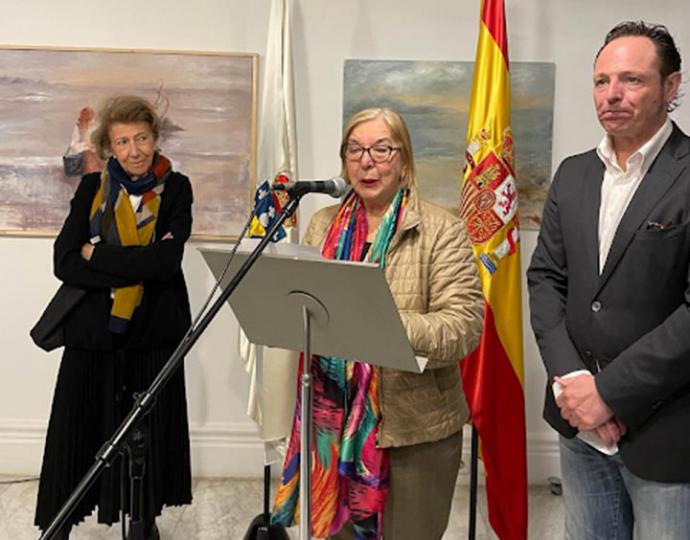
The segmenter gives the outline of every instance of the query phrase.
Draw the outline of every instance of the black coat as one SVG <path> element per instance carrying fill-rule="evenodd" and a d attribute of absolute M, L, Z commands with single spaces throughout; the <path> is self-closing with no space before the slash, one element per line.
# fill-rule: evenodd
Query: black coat
<path fill-rule="evenodd" d="M 65 347 L 107 351 L 113 349 L 113 337 L 108 328 L 111 304 L 111 288 L 143 282 L 144 292 L 142 303 L 135 311 L 124 338 L 118 345 L 127 348 L 145 349 L 176 346 L 190 325 L 191 321 L 188 295 L 181 267 L 185 241 L 190 237 L 192 221 L 191 208 L 193 198 L 189 178 L 174 172 L 166 181 L 156 226 L 156 240 L 148 246 L 119 246 L 100 243 L 96 245 L 90 261 L 86 261 L 80 256 L 81 247 L 89 241 L 89 218 L 92 201 L 99 185 L 100 175 L 96 172 L 83 177 L 72 200 L 69 214 L 54 244 L 54 271 L 57 278 L 66 283 L 88 289 L 88 294 L 68 317 L 65 323 Z M 173 239 L 161 240 L 166 233 L 172 233 Z"/>
<path fill-rule="evenodd" d="M 628 427 L 628 432 L 619 442 L 620 454 L 627 468 L 641 478 L 663 482 L 690 482 L 690 281 L 690 139 L 675 126 L 673 132 L 647 173 L 624 214 L 616 233 L 602 273 L 598 271 L 598 221 L 604 166 L 594 151 L 566 159 L 557 171 L 545 206 L 541 231 L 528 273 L 532 326 L 549 376 L 543 417 L 562 434 L 570 438 L 577 432 L 561 417 L 551 389 L 553 377 L 583 368 L 595 373 L 596 386 L 603 400 Z"/>

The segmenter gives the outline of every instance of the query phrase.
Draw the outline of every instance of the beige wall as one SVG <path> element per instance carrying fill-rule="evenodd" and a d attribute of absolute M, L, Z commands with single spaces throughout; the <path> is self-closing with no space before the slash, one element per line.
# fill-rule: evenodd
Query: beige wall
<path fill-rule="evenodd" d="M 303 178 L 325 178 L 337 173 L 344 58 L 470 60 L 474 58 L 479 0 L 347 0 L 295 0 L 294 40 L 300 171 Z M 235 51 L 264 53 L 269 0 L 131 1 L 43 1 L 4 2 L 0 24 L 0 38 L 5 45 L 27 45 Z M 660 5 L 636 0 L 513 0 L 507 2 L 510 56 L 514 61 L 549 61 L 557 63 L 553 151 L 554 166 L 564 157 L 595 145 L 602 136 L 590 103 L 591 59 L 606 31 L 621 19 L 643 19 L 668 23 L 690 63 L 690 21 L 685 0 L 666 0 Z M 40 464 L 44 434 L 60 353 L 45 354 L 30 344 L 28 330 L 58 285 L 51 273 L 51 239 L 0 237 L 0 322 L 4 349 L 0 361 L 0 473 L 36 473 Z M 244 413 L 248 382 L 237 358 L 237 323 L 228 308 L 223 310 L 196 346 L 186 363 L 195 475 L 259 475 L 261 453 L 255 429 Z M 527 321 L 525 351 L 530 480 L 537 483 L 558 472 L 556 438 L 540 418 L 544 374 Z M 189 243 L 184 264 L 194 309 L 198 309 L 212 286 L 210 275 L 196 250 L 197 245 Z M 303 202 L 302 215 L 305 221 L 315 209 L 328 202 L 327 197 L 313 196 Z M 523 232 L 524 266 L 535 245 L 536 233 Z M 674 114 L 681 127 L 690 131 L 690 104 Z"/>

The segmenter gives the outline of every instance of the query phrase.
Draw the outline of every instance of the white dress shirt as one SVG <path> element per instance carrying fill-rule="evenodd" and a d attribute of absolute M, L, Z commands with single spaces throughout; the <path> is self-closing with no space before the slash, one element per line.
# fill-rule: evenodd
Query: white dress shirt
<path fill-rule="evenodd" d="M 619 166 L 610 138 L 607 134 L 596 149 L 598 155 L 605 166 L 604 178 L 601 187 L 601 200 L 599 212 L 599 226 L 598 230 L 599 246 L 599 273 L 602 272 L 617 229 L 624 214 L 629 204 L 645 175 L 672 133 L 672 124 L 668 117 L 662 127 L 641 147 L 627 159 L 625 171 Z"/>

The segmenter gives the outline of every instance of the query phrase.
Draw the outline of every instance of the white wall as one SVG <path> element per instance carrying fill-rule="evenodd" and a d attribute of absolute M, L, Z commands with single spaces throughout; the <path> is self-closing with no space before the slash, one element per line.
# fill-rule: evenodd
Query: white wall
<path fill-rule="evenodd" d="M 338 172 L 337 148 L 340 136 L 343 62 L 346 58 L 474 60 L 479 0 L 348 0 L 295 0 L 294 39 L 300 170 L 303 178 L 326 178 Z M 17 45 L 140 48 L 255 52 L 264 55 L 269 0 L 199 0 L 195 2 L 133 1 L 36 0 L 4 3 L 0 32 L 4 44 Z M 685 0 L 665 0 L 663 7 L 639 0 L 516 0 L 507 2 L 510 57 L 515 61 L 548 61 L 557 63 L 553 151 L 554 166 L 565 156 L 592 147 L 602 136 L 590 101 L 591 60 L 607 30 L 622 19 L 641 19 L 668 23 L 690 63 L 690 21 Z M 0 237 L 0 318 L 4 349 L 0 362 L 0 473 L 36 473 L 40 465 L 43 440 L 60 352 L 44 353 L 31 344 L 27 332 L 58 285 L 51 273 L 51 239 Z M 260 471 L 261 452 L 255 430 L 244 414 L 247 379 L 236 357 L 236 321 L 228 309 L 222 311 L 186 361 L 195 475 L 257 475 Z M 541 419 L 544 375 L 523 307 L 526 334 L 525 348 L 528 449 L 531 483 L 558 473 L 556 438 Z M 184 265 L 193 307 L 197 310 L 213 283 L 193 243 L 189 243 Z M 328 199 L 314 196 L 303 201 L 303 222 Z M 523 232 L 524 267 L 534 247 L 537 233 Z M 690 104 L 677 111 L 675 118 L 686 131 L 690 131 Z"/>

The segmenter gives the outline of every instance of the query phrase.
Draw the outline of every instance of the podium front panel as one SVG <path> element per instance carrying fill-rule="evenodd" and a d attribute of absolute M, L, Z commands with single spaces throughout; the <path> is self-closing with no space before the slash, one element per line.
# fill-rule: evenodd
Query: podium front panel
<path fill-rule="evenodd" d="M 311 322 L 311 349 L 314 354 L 335 356 L 413 372 L 421 372 L 421 368 L 410 345 L 382 270 L 371 264 L 323 259 L 316 249 L 303 246 L 277 244 L 271 246 L 256 262 L 229 298 L 229 302 L 242 328 L 253 343 L 299 351 L 304 347 L 303 317 L 299 293 L 307 294 L 325 307 L 327 317 L 316 315 Z M 228 250 L 214 248 L 200 248 L 216 279 L 220 276 L 228 258 Z M 238 252 L 220 284 L 224 289 L 248 255 L 246 251 Z"/>

